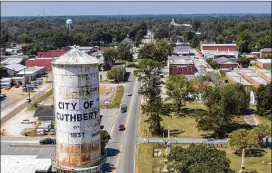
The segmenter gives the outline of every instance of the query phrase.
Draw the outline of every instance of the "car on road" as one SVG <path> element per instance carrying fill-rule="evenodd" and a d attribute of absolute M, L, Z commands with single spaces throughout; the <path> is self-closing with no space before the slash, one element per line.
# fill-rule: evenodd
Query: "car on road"
<path fill-rule="evenodd" d="M 121 107 L 121 113 L 123 113 L 127 112 L 127 105 L 126 104 L 122 104 Z"/>
<path fill-rule="evenodd" d="M 29 99 L 28 97 L 26 100 L 27 103 L 30 103 L 31 101 L 30 97 Z"/>
<path fill-rule="evenodd" d="M 4 98 L 7 97 L 6 94 L 2 94 L 1 92 L 0 97 L 0 98 Z"/>
<path fill-rule="evenodd" d="M 133 93 L 129 92 L 128 91 L 127 96 L 132 96 L 132 94 Z"/>
<path fill-rule="evenodd" d="M 122 124 L 120 125 L 119 126 L 119 131 L 124 131 L 125 130 L 125 126 Z"/>
<path fill-rule="evenodd" d="M 56 144 L 56 140 L 51 138 L 45 138 L 43 139 L 42 139 L 38 142 L 42 145 L 45 144 Z"/>
<path fill-rule="evenodd" d="M 34 122 L 29 120 L 29 119 L 25 119 L 21 121 L 21 124 L 32 124 Z"/>

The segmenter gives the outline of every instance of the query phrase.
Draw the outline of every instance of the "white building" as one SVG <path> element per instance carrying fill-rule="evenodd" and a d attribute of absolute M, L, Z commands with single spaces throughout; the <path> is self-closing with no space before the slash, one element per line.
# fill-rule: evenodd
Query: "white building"
<path fill-rule="evenodd" d="M 3 68 L 6 69 L 7 72 L 9 76 L 14 76 L 19 72 L 22 70 L 27 68 L 28 67 L 20 64 L 11 64 L 7 65 Z"/>
<path fill-rule="evenodd" d="M 25 69 L 20 71 L 17 75 L 18 76 L 23 76 L 25 77 L 27 81 L 34 80 L 38 77 L 39 77 L 45 72 L 45 68 L 43 67 L 29 67 Z"/>

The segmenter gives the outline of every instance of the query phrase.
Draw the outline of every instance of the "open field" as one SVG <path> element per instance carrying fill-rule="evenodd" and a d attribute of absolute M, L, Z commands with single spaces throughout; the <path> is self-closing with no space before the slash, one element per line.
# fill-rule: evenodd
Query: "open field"
<path fill-rule="evenodd" d="M 153 157 L 153 147 L 157 148 L 159 144 L 138 144 L 137 146 L 136 171 L 138 173 L 152 173 L 152 166 L 159 166 L 164 164 L 159 162 L 162 160 L 164 160 L 164 158 L 157 158 Z M 265 153 L 263 157 L 246 157 L 245 160 L 245 165 L 247 170 L 255 170 L 259 173 L 271 173 L 271 164 L 267 164 L 272 162 L 271 161 L 271 149 L 265 149 Z M 225 151 L 227 155 L 231 162 L 231 169 L 235 170 L 236 173 L 240 170 L 241 162 L 241 157 L 234 154 L 232 152 L 229 148 L 217 148 L 224 151 Z M 182 146 L 180 145 L 175 145 L 178 146 Z"/>
<path fill-rule="evenodd" d="M 104 86 L 99 86 L 99 95 L 106 95 L 111 91 L 111 87 L 103 85 Z"/>

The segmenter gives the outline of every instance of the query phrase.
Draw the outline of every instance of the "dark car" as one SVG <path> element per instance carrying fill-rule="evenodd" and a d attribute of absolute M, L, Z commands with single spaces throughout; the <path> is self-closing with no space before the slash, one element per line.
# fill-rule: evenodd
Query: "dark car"
<path fill-rule="evenodd" d="M 125 130 L 125 126 L 122 124 L 120 125 L 119 126 L 119 131 L 124 131 Z"/>
<path fill-rule="evenodd" d="M 127 110 L 127 105 L 123 104 L 122 106 L 121 104 L 121 113 L 125 113 Z"/>
<path fill-rule="evenodd" d="M 51 138 L 45 138 L 43 139 L 42 139 L 38 142 L 42 145 L 45 144 L 56 144 L 56 140 Z"/>
<path fill-rule="evenodd" d="M 29 99 L 28 97 L 26 100 L 27 103 L 30 103 L 31 101 L 30 97 Z"/>

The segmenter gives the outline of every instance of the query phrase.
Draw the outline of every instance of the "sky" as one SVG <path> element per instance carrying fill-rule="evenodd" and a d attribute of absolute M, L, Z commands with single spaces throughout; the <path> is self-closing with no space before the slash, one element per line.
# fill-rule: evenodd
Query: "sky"
<path fill-rule="evenodd" d="M 223 14 L 234 13 L 271 13 L 271 2 L 1 2 L 1 16 L 44 16 L 52 16 L 95 15 L 121 15 L 154 14 L 204 14 L 219 13 Z"/>

